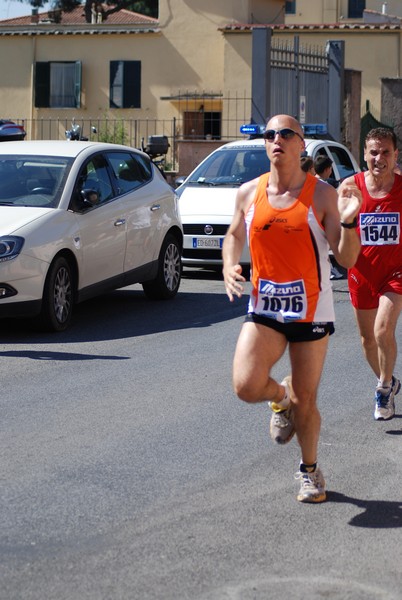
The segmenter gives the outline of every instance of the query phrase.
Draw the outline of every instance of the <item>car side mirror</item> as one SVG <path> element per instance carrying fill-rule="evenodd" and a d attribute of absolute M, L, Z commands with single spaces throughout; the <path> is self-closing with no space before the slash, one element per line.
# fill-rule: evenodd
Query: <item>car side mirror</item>
<path fill-rule="evenodd" d="M 98 191 L 92 188 L 85 188 L 81 190 L 80 195 L 84 205 L 87 207 L 96 205 L 99 203 L 100 199 Z"/>
<path fill-rule="evenodd" d="M 185 181 L 186 177 L 187 176 L 178 176 L 174 181 L 176 189 L 178 187 Z"/>

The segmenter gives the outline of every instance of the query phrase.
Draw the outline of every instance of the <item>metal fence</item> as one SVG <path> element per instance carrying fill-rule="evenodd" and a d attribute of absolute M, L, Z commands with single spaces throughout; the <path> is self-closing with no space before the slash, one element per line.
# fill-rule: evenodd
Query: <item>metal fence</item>
<path fill-rule="evenodd" d="M 300 116 L 301 107 L 299 106 L 300 98 L 305 98 L 306 112 L 305 116 L 306 122 L 314 122 L 327 123 L 328 117 L 328 80 L 329 76 L 328 55 L 327 50 L 317 47 L 308 47 L 299 45 L 299 40 L 297 35 L 293 42 L 278 42 L 271 47 L 270 63 L 271 73 L 271 104 L 272 114 L 284 113 Z"/>
<path fill-rule="evenodd" d="M 202 116 L 202 129 L 195 133 L 186 132 L 185 116 L 194 111 L 194 101 L 189 101 L 191 94 L 184 92 L 177 105 L 178 116 L 171 119 L 140 119 L 80 118 L 74 117 L 31 119 L 11 119 L 16 122 L 24 125 L 27 135 L 26 140 L 62 140 L 66 138 L 66 131 L 71 128 L 72 118 L 81 128 L 82 134 L 90 140 L 125 144 L 137 148 L 142 148 L 147 145 L 149 137 L 155 135 L 163 135 L 167 137 L 169 142 L 168 152 L 164 160 L 166 168 L 175 170 L 177 166 L 177 143 L 181 140 L 192 140 L 221 139 L 222 143 L 229 140 L 243 137 L 240 133 L 240 125 L 250 122 L 251 108 L 251 98 L 244 96 L 219 96 L 219 133 L 214 135 L 206 133 L 211 125 L 208 120 L 211 112 L 206 110 Z M 197 101 L 202 105 L 207 105 L 211 94 L 197 93 Z"/>
<path fill-rule="evenodd" d="M 330 41 L 323 47 L 301 46 L 299 37 L 295 36 L 293 40 L 272 40 L 272 31 L 268 28 L 255 28 L 253 32 L 252 76 L 253 115 L 256 122 L 265 116 L 281 113 L 290 114 L 299 118 L 301 123 L 321 123 L 326 125 L 329 133 L 333 139 L 340 139 L 343 126 L 344 96 L 344 40 Z"/>

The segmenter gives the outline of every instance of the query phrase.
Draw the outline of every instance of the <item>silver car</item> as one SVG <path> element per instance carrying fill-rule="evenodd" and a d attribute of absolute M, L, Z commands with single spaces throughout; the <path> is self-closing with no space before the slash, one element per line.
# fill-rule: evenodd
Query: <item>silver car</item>
<path fill-rule="evenodd" d="M 25 141 L 0 144 L 0 318 L 35 316 L 44 330 L 63 331 L 70 325 L 74 304 L 110 290 L 141 282 L 146 295 L 153 299 L 171 299 L 177 294 L 181 279 L 181 259 L 183 236 L 177 196 L 147 155 L 133 148 L 113 144 L 75 141 Z"/>

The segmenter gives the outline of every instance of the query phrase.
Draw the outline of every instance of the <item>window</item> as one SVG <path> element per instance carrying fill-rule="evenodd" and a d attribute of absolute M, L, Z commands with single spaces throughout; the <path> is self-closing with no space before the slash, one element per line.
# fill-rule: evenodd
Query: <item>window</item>
<path fill-rule="evenodd" d="M 110 108 L 141 108 L 141 61 L 110 61 Z"/>
<path fill-rule="evenodd" d="M 365 0 L 349 0 L 348 5 L 348 18 L 362 18 L 363 16 L 363 12 L 365 8 L 365 4 L 366 4 Z"/>
<path fill-rule="evenodd" d="M 92 157 L 84 166 L 81 170 L 77 180 L 70 204 L 70 209 L 81 212 L 87 209 L 106 202 L 114 197 L 113 187 L 111 181 L 108 170 L 108 166 L 105 158 L 99 154 Z"/>
<path fill-rule="evenodd" d="M 20 155 L 13 157 L 3 156 L 0 161 L 0 201 L 6 201 L 16 206 L 40 206 L 49 208 L 57 206 L 63 191 L 64 185 L 72 163 L 72 159 L 46 156 Z"/>
<path fill-rule="evenodd" d="M 222 117 L 221 112 L 216 111 L 212 112 L 204 110 L 202 105 L 198 111 L 185 111 L 183 117 L 184 137 L 187 139 L 221 139 L 221 125 Z"/>
<path fill-rule="evenodd" d="M 35 107 L 40 108 L 48 107 L 53 108 L 80 108 L 81 82 L 81 62 L 37 62 L 35 66 Z"/>
<path fill-rule="evenodd" d="M 205 181 L 212 182 L 218 185 L 225 185 L 230 184 L 234 186 L 253 179 L 270 170 L 270 163 L 264 147 L 260 145 L 260 148 L 235 148 L 231 149 L 225 148 L 211 154 L 197 169 L 193 171 L 192 182 Z"/>
<path fill-rule="evenodd" d="M 139 155 L 134 155 L 130 153 L 120 152 L 109 152 L 106 155 L 112 167 L 118 183 L 118 192 L 123 194 L 133 190 L 147 182 L 152 178 L 152 169 L 149 160 Z"/>
<path fill-rule="evenodd" d="M 346 150 L 335 146 L 329 146 L 329 150 L 332 155 L 333 161 L 337 167 L 340 179 L 342 180 L 347 177 L 353 175 L 355 171 L 352 161 Z"/>
<path fill-rule="evenodd" d="M 285 1 L 285 14 L 295 14 L 296 12 L 296 0 Z"/>
<path fill-rule="evenodd" d="M 204 131 L 206 138 L 219 139 L 221 138 L 221 112 L 204 112 Z"/>

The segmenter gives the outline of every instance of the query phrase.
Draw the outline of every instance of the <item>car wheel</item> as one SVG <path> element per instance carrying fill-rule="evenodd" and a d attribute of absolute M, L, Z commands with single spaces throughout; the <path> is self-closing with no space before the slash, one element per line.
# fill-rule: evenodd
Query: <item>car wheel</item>
<path fill-rule="evenodd" d="M 67 329 L 70 324 L 72 318 L 73 302 L 73 278 L 71 268 L 67 260 L 63 257 L 58 257 L 50 266 L 45 282 L 40 319 L 42 328 L 48 331 L 63 331 Z"/>
<path fill-rule="evenodd" d="M 172 298 L 176 295 L 180 285 L 182 269 L 180 246 L 176 238 L 172 235 L 168 234 L 163 242 L 158 261 L 158 272 L 155 279 L 142 284 L 145 293 L 148 298 L 156 300 L 163 300 Z"/>

